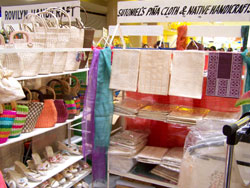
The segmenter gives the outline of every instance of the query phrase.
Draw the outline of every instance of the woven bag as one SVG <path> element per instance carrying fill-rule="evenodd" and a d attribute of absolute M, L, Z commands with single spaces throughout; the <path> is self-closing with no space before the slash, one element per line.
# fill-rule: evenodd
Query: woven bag
<path fill-rule="evenodd" d="M 2 34 L 0 34 L 0 50 L 5 48 L 5 40 Z M 0 62 L 1 64 L 4 60 L 5 54 L 1 53 L 0 56 Z"/>
<path fill-rule="evenodd" d="M 52 28 L 49 27 L 49 31 L 53 32 L 57 34 L 57 41 L 55 44 L 55 48 L 70 48 L 71 44 L 70 46 L 70 28 L 65 27 L 61 28 L 57 25 L 56 27 Z M 53 63 L 52 73 L 57 73 L 64 72 L 65 70 L 66 63 L 68 54 L 68 52 L 56 52 L 55 55 Z M 70 17 L 67 13 L 67 12 L 62 9 L 58 8 L 49 8 L 45 11 L 57 10 L 55 11 L 59 12 L 67 17 L 69 23 L 71 23 L 71 21 Z"/>
<path fill-rule="evenodd" d="M 77 111 L 76 115 L 79 115 L 81 110 L 80 97 L 79 98 L 78 93 L 80 89 L 80 83 L 79 79 L 76 76 L 70 75 L 63 79 L 63 80 L 67 81 L 70 86 L 70 91 L 70 95 L 72 95 L 72 98 L 75 102 Z M 72 84 L 70 85 L 70 79 L 71 81 Z"/>
<path fill-rule="evenodd" d="M 57 43 L 57 36 L 58 38 L 57 32 L 56 32 L 59 25 L 59 24 L 58 20 L 54 14 L 50 12 L 44 11 L 45 12 L 40 12 L 36 14 L 38 16 L 42 18 L 43 20 L 44 25 L 41 27 L 34 27 L 34 30 L 37 32 L 44 33 L 46 37 L 44 48 L 55 48 Z M 43 61 L 39 74 L 49 74 L 52 72 L 54 59 L 55 57 L 55 52 L 44 52 L 43 55 Z M 43 16 L 45 15 L 50 15 L 53 19 L 55 23 L 56 28 L 50 27 L 49 28 L 44 17 Z"/>
<path fill-rule="evenodd" d="M 29 110 L 28 114 L 27 115 L 26 121 L 23 127 L 22 132 L 22 133 L 26 133 L 31 132 L 34 130 L 37 120 L 41 113 L 43 108 L 44 104 L 43 102 L 32 102 L 32 95 L 29 89 L 25 87 L 23 88 L 26 94 L 26 98 L 29 100 L 23 101 L 18 101 L 19 104 L 22 104 L 28 106 Z"/>
<path fill-rule="evenodd" d="M 3 110 L 3 106 L 1 104 L 0 107 L 1 105 L 0 116 L 0 144 L 7 142 L 9 136 L 11 131 L 14 120 L 16 116 L 16 111 L 10 110 Z"/>
<path fill-rule="evenodd" d="M 17 54 L 20 59 L 20 62 L 18 67 L 16 67 L 15 67 L 17 63 L 15 62 L 7 62 L 5 67 L 11 69 L 11 71 L 14 67 L 14 72 L 17 71 L 18 68 L 21 70 L 20 76 L 34 76 L 38 75 L 39 69 L 40 71 L 42 54 L 41 52 L 19 52 Z M 22 49 L 29 48 L 33 47 L 33 43 L 32 45 L 31 40 L 28 32 L 22 31 L 15 31 L 10 34 L 10 39 L 9 43 L 11 46 L 12 44 L 14 48 L 18 49 Z M 15 35 L 17 35 L 18 34 L 22 34 L 27 38 L 25 39 L 14 39 Z M 27 43 L 26 41 L 27 39 Z"/>
<path fill-rule="evenodd" d="M 60 90 L 61 88 L 61 92 L 60 94 L 56 94 L 56 98 L 59 99 L 63 99 L 65 103 L 68 113 L 68 119 L 73 119 L 77 113 L 76 105 L 72 95 L 70 95 L 70 88 L 69 84 L 65 81 L 64 80 L 52 79 L 54 80 L 50 80 L 47 84 L 47 86 L 54 88 L 56 87 L 54 86 L 59 86 Z"/>
<path fill-rule="evenodd" d="M 85 27 L 86 24 L 88 19 L 87 13 L 85 9 L 83 7 L 79 6 L 75 6 L 72 8 L 80 8 L 80 11 L 85 13 L 85 18 L 84 22 L 81 22 L 77 17 L 76 20 L 76 27 L 80 29 L 84 29 L 84 35 L 83 48 L 91 48 L 93 43 L 95 29 L 90 27 Z M 88 61 L 89 56 L 90 52 L 85 52 L 85 57 L 81 59 L 80 65 L 79 67 L 80 69 L 85 68 Z"/>
<path fill-rule="evenodd" d="M 65 122 L 68 118 L 68 112 L 65 104 L 63 99 L 55 99 L 54 102 L 55 108 L 56 106 L 57 114 L 57 123 L 61 123 Z M 46 99 L 49 98 L 55 98 L 56 96 L 54 89 L 50 87 L 46 86 L 45 85 L 42 89 L 46 89 L 46 94 L 44 94 L 44 96 Z M 49 92 L 53 94 L 52 95 L 47 92 L 51 91 Z M 42 91 L 41 88 L 40 87 L 40 91 Z"/>
<path fill-rule="evenodd" d="M 82 26 L 82 28 L 71 26 L 71 23 L 69 23 L 70 33 L 70 40 L 69 47 L 72 48 L 83 48 L 84 36 L 84 30 Z M 67 60 L 66 62 L 65 71 L 73 71 L 78 69 L 80 65 L 83 53 L 77 52 L 68 52 Z M 82 25 L 84 24 L 82 23 L 81 23 Z"/>
<path fill-rule="evenodd" d="M 14 121 L 10 134 L 9 138 L 14 138 L 19 137 L 22 131 L 24 124 L 25 124 L 27 115 L 29 111 L 28 107 L 24 105 L 19 105 L 17 104 L 15 108 L 15 109 L 13 109 L 13 106 L 9 104 L 6 104 L 5 107 L 6 110 L 11 110 L 15 110 L 16 109 L 16 116 L 14 120 Z"/>
<path fill-rule="evenodd" d="M 54 126 L 57 121 L 57 111 L 54 102 L 54 100 L 56 96 L 54 95 L 52 99 L 44 99 L 44 107 L 36 123 L 35 128 L 47 128 L 54 127 Z M 40 88 L 38 89 L 40 90 L 31 90 L 31 92 L 35 92 L 39 94 L 40 97 L 41 95 L 43 99 L 43 93 L 40 91 L 47 88 L 44 86 Z"/>

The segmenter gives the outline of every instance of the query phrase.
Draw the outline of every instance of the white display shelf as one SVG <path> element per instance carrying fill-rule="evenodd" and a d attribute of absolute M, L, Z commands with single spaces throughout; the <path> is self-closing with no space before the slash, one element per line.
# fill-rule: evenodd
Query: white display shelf
<path fill-rule="evenodd" d="M 70 188 L 77 183 L 89 175 L 92 171 L 92 169 L 89 169 L 85 170 L 86 171 L 82 174 L 78 175 L 77 180 L 76 180 L 72 182 L 67 183 L 62 187 L 65 188 Z"/>
<path fill-rule="evenodd" d="M 109 173 L 123 177 L 124 177 L 140 181 L 149 183 L 162 186 L 172 188 L 177 188 L 177 185 L 175 185 L 168 183 L 156 180 L 149 178 L 136 175 L 128 172 L 129 173 L 124 173 L 118 172 L 111 170 L 109 170 Z"/>
<path fill-rule="evenodd" d="M 35 79 L 49 77 L 58 76 L 70 74 L 74 73 L 85 72 L 86 72 L 90 69 L 88 68 L 82 68 L 84 69 L 79 69 L 75 71 L 71 71 L 59 73 L 53 73 L 45 75 L 39 75 L 31 77 L 18 77 L 15 79 L 20 80 L 26 80 Z"/>
<path fill-rule="evenodd" d="M 48 132 L 63 126 L 76 120 L 82 118 L 82 113 L 79 114 L 81 115 L 75 116 L 75 118 L 65 121 L 67 122 L 61 123 L 56 123 L 54 127 L 48 128 L 35 128 L 32 132 L 28 133 L 21 133 L 21 135 L 19 137 L 15 138 L 8 139 L 8 141 L 6 143 L 0 144 L 0 148 L 1 147 L 21 141 L 38 135 Z"/>
<path fill-rule="evenodd" d="M 82 156 L 68 156 L 68 158 L 65 162 L 60 164 L 56 164 L 57 166 L 50 170 L 48 170 L 46 176 L 43 176 L 42 181 L 40 182 L 29 182 L 27 188 L 34 188 L 41 184 L 52 177 L 59 173 L 70 166 L 79 161 L 84 157 Z"/>
<path fill-rule="evenodd" d="M 71 137 L 71 144 L 76 144 L 82 141 L 82 136 L 80 136 L 74 135 L 76 136 Z M 68 139 L 67 140 L 66 138 L 65 143 L 68 144 Z"/>
<path fill-rule="evenodd" d="M 0 49 L 0 54 L 15 53 L 26 53 L 31 52 L 31 53 L 48 52 L 79 52 L 92 51 L 92 49 L 90 48 L 30 48 L 20 49 L 10 48 L 6 48 L 4 49 Z"/>

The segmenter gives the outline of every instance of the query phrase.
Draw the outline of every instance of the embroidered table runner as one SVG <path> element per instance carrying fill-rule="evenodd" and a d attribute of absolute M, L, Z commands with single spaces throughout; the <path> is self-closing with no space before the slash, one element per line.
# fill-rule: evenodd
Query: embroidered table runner
<path fill-rule="evenodd" d="M 193 98 L 201 99 L 202 95 L 203 76 L 203 72 L 205 63 L 205 54 L 204 52 L 192 51 L 174 51 L 173 54 L 173 60 L 171 77 L 170 84 L 169 95 L 170 95 Z"/>
<path fill-rule="evenodd" d="M 239 98 L 240 96 L 241 85 L 242 65 L 242 59 L 240 54 L 238 53 L 220 53 L 216 52 L 218 53 L 209 53 L 208 74 L 207 78 L 207 82 L 206 95 L 211 96 L 226 97 L 235 98 Z"/>
<path fill-rule="evenodd" d="M 168 95 L 169 85 L 169 80 L 170 68 L 172 51 L 156 50 L 141 50 L 140 66 L 139 73 L 139 78 L 138 91 L 141 93 L 155 94 L 162 95 Z"/>

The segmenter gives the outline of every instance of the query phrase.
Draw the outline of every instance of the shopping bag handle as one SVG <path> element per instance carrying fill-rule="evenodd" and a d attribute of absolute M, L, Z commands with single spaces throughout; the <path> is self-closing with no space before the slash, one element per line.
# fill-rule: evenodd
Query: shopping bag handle
<path fill-rule="evenodd" d="M 10 44 L 14 44 L 14 36 L 18 34 L 22 34 L 26 36 L 27 44 L 27 46 L 31 48 L 32 46 L 33 48 L 33 45 L 30 37 L 28 33 L 29 32 L 21 31 L 13 31 L 10 35 L 9 42 Z"/>

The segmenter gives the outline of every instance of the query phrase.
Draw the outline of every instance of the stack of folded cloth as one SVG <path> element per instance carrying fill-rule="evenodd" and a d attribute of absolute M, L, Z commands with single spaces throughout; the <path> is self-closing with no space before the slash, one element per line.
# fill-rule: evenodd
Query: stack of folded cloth
<path fill-rule="evenodd" d="M 209 120 L 234 120 L 238 121 L 236 120 L 240 119 L 240 115 L 242 115 L 238 112 L 224 112 L 214 111 L 210 111 L 204 118 L 204 119 Z"/>
<path fill-rule="evenodd" d="M 116 103 L 114 106 L 114 112 L 119 115 L 136 116 L 137 112 L 138 114 L 139 109 L 140 109 L 147 105 L 148 103 L 149 105 L 149 102 L 143 101 L 139 100 L 141 101 L 133 100 L 135 99 L 125 98 L 127 99 L 123 99 L 120 103 Z"/>
<path fill-rule="evenodd" d="M 183 156 L 183 148 L 181 147 L 175 147 L 177 148 L 173 148 L 169 149 L 163 157 L 160 165 L 157 165 L 153 170 L 152 168 L 151 173 L 166 179 L 176 184 L 178 183 L 179 174 L 180 170 L 181 163 Z"/>
<path fill-rule="evenodd" d="M 126 130 L 122 132 L 119 132 L 110 138 L 110 141 L 109 154 L 115 155 L 126 156 L 128 157 L 133 156 L 139 152 L 146 144 L 147 142 L 148 132 L 134 131 L 128 130 Z"/>
<path fill-rule="evenodd" d="M 183 154 L 183 148 L 181 147 L 177 147 L 169 149 L 167 153 L 166 153 L 162 159 L 160 166 L 161 166 L 168 169 L 176 172 L 180 172 L 181 160 L 182 162 Z"/>
<path fill-rule="evenodd" d="M 125 173 L 129 171 L 136 163 L 136 161 L 134 157 L 138 152 L 142 150 L 142 148 L 146 145 L 147 141 L 148 133 L 144 132 L 126 130 L 122 132 L 119 132 L 110 138 L 110 144 L 108 153 L 109 155 L 109 169 L 111 170 L 120 172 Z"/>
<path fill-rule="evenodd" d="M 167 117 L 171 111 L 177 109 L 178 107 L 174 105 L 165 104 L 161 104 L 155 103 L 157 104 L 151 104 L 146 106 L 140 110 L 139 109 L 138 117 L 142 118 L 155 120 L 162 121 L 167 121 Z"/>
<path fill-rule="evenodd" d="M 163 157 L 167 151 L 167 148 L 155 147 L 151 146 L 147 146 L 136 156 L 136 160 L 143 163 L 158 164 L 160 164 Z"/>
<path fill-rule="evenodd" d="M 165 179 L 170 181 L 170 183 L 172 182 L 174 184 L 178 184 L 179 174 L 178 172 L 175 172 L 167 169 L 158 165 L 159 166 L 157 166 L 150 171 L 151 173 L 161 177 Z"/>
<path fill-rule="evenodd" d="M 208 113 L 210 110 L 208 109 L 192 107 L 186 107 L 182 106 L 178 108 L 173 110 L 168 116 L 168 121 L 169 123 L 173 123 L 189 125 L 196 125 L 196 123 L 198 120 L 202 120 Z"/>

